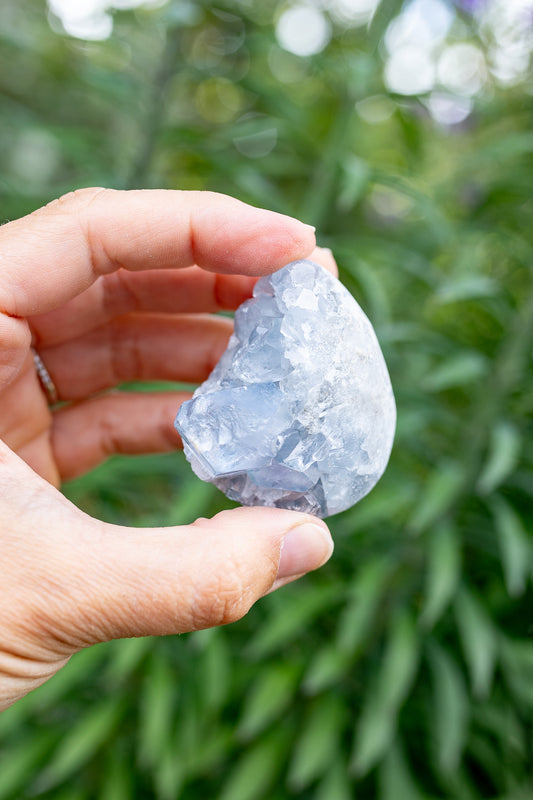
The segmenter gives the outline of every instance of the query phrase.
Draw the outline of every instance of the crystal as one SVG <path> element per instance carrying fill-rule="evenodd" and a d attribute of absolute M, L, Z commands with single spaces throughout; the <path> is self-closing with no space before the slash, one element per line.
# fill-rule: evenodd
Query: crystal
<path fill-rule="evenodd" d="M 372 325 L 348 290 L 322 266 L 301 259 L 258 281 L 251 299 L 244 302 L 235 313 L 234 332 L 224 353 L 209 377 L 181 407 L 174 423 L 182 438 L 185 454 L 197 476 L 218 486 L 227 496 L 245 505 L 263 505 L 302 511 L 325 517 L 352 506 L 372 489 L 385 469 L 391 451 L 396 421 L 395 403 L 387 368 Z"/>

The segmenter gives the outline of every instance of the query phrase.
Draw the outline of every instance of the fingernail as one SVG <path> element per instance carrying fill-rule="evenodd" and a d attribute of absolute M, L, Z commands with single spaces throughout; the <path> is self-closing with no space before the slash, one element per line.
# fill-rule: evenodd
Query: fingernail
<path fill-rule="evenodd" d="M 285 536 L 283 540 L 277 578 L 280 579 L 303 574 L 318 568 L 328 560 L 333 551 L 333 542 L 330 534 L 326 527 L 311 523 L 304 523 L 291 529 Z"/>
<path fill-rule="evenodd" d="M 316 232 L 316 227 L 312 225 L 305 223 L 304 222 L 305 227 L 309 229 L 314 233 Z"/>

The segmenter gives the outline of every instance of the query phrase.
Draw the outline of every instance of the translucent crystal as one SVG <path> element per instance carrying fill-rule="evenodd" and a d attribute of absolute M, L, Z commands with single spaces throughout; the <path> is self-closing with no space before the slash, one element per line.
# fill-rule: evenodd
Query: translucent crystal
<path fill-rule="evenodd" d="M 242 304 L 235 314 L 235 329 L 227 348 L 211 375 L 180 408 L 174 423 L 183 440 L 185 454 L 196 474 L 244 505 L 272 506 L 309 512 L 323 517 L 345 510 L 369 492 L 381 476 L 388 461 L 394 436 L 396 409 L 388 372 L 375 333 L 369 321 L 347 289 L 322 267 L 309 261 L 296 261 L 256 283 L 253 298 Z"/>

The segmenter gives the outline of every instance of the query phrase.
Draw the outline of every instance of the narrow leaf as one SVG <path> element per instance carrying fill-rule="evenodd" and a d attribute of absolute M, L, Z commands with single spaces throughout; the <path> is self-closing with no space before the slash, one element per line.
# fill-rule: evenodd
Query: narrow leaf
<path fill-rule="evenodd" d="M 256 658 L 262 658 L 290 642 L 318 615 L 322 613 L 340 598 L 340 589 L 336 586 L 327 585 L 322 587 L 312 586 L 285 601 L 285 605 L 276 611 L 272 615 L 252 641 L 250 647 L 250 654 Z"/>
<path fill-rule="evenodd" d="M 418 503 L 408 524 L 413 533 L 420 533 L 438 520 L 450 507 L 459 495 L 464 479 L 463 469 L 458 462 L 442 464 L 430 475 L 422 492 Z"/>
<path fill-rule="evenodd" d="M 45 762 L 47 756 L 52 746 L 51 738 L 49 732 L 44 732 L 29 741 L 25 739 L 17 745 L 3 749 L 0 761 L 0 800 L 17 796 L 21 796 L 21 792 L 27 785 L 29 776 L 35 775 Z"/>
<path fill-rule="evenodd" d="M 380 766 L 379 775 L 380 789 L 379 800 L 421 800 L 422 794 L 420 790 L 417 786 L 410 771 L 404 755 L 398 744 L 394 744 L 390 749 Z"/>
<path fill-rule="evenodd" d="M 154 782 L 156 787 L 158 800 L 174 800 L 179 796 L 181 787 L 184 781 L 184 765 L 179 751 L 167 743 L 164 751 L 160 753 L 158 761 L 155 769 Z"/>
<path fill-rule="evenodd" d="M 495 631 L 492 624 L 479 600 L 464 586 L 457 597 L 455 604 L 456 620 L 461 639 L 462 647 L 469 670 L 473 693 L 478 697 L 486 697 L 490 693 L 497 649 L 497 640 Z"/>
<path fill-rule="evenodd" d="M 343 705 L 339 695 L 331 693 L 321 696 L 313 705 L 304 723 L 294 750 L 289 770 L 288 781 L 289 785 L 293 791 L 300 791 L 306 787 L 314 780 L 322 775 L 333 760 L 339 745 L 339 736 L 344 715 Z"/>
<path fill-rule="evenodd" d="M 106 672 L 109 679 L 112 683 L 120 683 L 130 676 L 138 667 L 149 652 L 153 648 L 154 640 L 150 637 L 144 637 L 140 638 L 133 638 L 115 641 L 113 643 L 112 657 L 107 667 Z"/>
<path fill-rule="evenodd" d="M 262 740 L 252 748 L 246 750 L 230 773 L 220 794 L 218 800 L 257 800 L 269 797 L 271 788 L 278 778 L 283 762 L 285 739 L 277 731 L 275 735 Z"/>
<path fill-rule="evenodd" d="M 131 800 L 134 791 L 133 786 L 134 774 L 132 773 L 131 764 L 127 758 L 118 754 L 116 744 L 110 750 L 110 759 L 106 771 L 99 800 Z"/>
<path fill-rule="evenodd" d="M 305 692 L 311 695 L 315 694 L 339 682 L 350 668 L 351 659 L 349 654 L 335 644 L 326 644 L 316 652 L 312 659 L 303 681 L 302 686 Z"/>
<path fill-rule="evenodd" d="M 393 618 L 389 631 L 384 658 L 382 663 L 378 681 L 378 690 L 385 704 L 396 712 L 402 704 L 410 689 L 414 680 L 419 660 L 419 642 L 414 623 L 410 614 L 407 610 L 402 609 Z"/>
<path fill-rule="evenodd" d="M 268 669 L 263 671 L 252 685 L 245 702 L 244 709 L 238 728 L 238 735 L 243 739 L 249 739 L 253 737 L 275 719 L 279 717 L 290 703 L 296 689 L 300 670 L 295 668 L 291 663 L 275 663 Z"/>
<path fill-rule="evenodd" d="M 498 293 L 499 288 L 497 282 L 488 276 L 482 275 L 469 275 L 469 276 L 457 278 L 441 286 L 436 294 L 435 301 L 441 304 L 453 303 L 492 296 Z"/>
<path fill-rule="evenodd" d="M 444 522 L 428 534 L 427 561 L 425 596 L 420 621 L 424 627 L 431 628 L 441 616 L 454 595 L 459 580 L 461 565 L 460 549 L 457 535 L 451 524 Z"/>
<path fill-rule="evenodd" d="M 525 589 L 527 577 L 532 565 L 530 544 L 528 536 L 521 519 L 513 508 L 499 495 L 493 498 L 490 503 L 494 518 L 499 544 L 506 586 L 510 597 L 516 597 L 522 594 Z"/>
<path fill-rule="evenodd" d="M 349 596 L 348 601 L 340 616 L 336 639 L 337 645 L 340 650 L 352 653 L 364 642 L 384 591 L 391 572 L 391 562 L 389 558 L 381 556 L 367 562 L 359 571 L 349 590 Z"/>
<path fill-rule="evenodd" d="M 205 717 L 218 711 L 226 700 L 230 691 L 231 681 L 232 658 L 227 639 L 227 633 L 222 629 L 215 629 L 210 631 L 211 634 L 202 652 L 196 656 L 198 663 L 198 682 L 201 688 L 201 714 Z"/>
<path fill-rule="evenodd" d="M 382 698 L 375 697 L 369 692 L 363 711 L 359 720 L 356 732 L 352 757 L 350 763 L 350 772 L 358 776 L 363 775 L 380 760 L 389 747 L 396 730 L 396 718 L 389 707 L 383 704 Z"/>
<path fill-rule="evenodd" d="M 463 678 L 455 661 L 439 646 L 433 643 L 429 650 L 429 659 L 433 677 L 433 693 L 434 703 L 433 720 L 436 739 L 436 758 L 438 766 L 442 773 L 449 774 L 458 768 L 465 742 L 468 723 L 469 709 L 469 702 Z"/>
<path fill-rule="evenodd" d="M 123 708 L 122 704 L 119 699 L 107 698 L 87 712 L 69 732 L 59 745 L 53 754 L 40 780 L 40 788 L 50 788 L 63 782 L 85 765 L 104 745 L 108 741 L 112 731 L 119 721 Z"/>
<path fill-rule="evenodd" d="M 394 618 L 391 625 L 384 656 L 377 675 L 374 687 L 371 687 L 357 728 L 351 764 L 351 769 L 357 774 L 364 774 L 381 759 L 389 747 L 395 732 L 398 712 L 410 689 L 415 676 L 419 658 L 419 643 L 414 624 L 411 617 L 407 611 L 401 610 Z"/>
<path fill-rule="evenodd" d="M 522 441 L 519 431 L 513 424 L 504 421 L 496 424 L 492 431 L 487 459 L 483 467 L 477 483 L 477 488 L 480 493 L 486 495 L 497 489 L 513 471 L 517 465 L 522 445 Z"/>
<path fill-rule="evenodd" d="M 176 677 L 163 657 L 156 652 L 150 662 L 150 667 L 142 688 L 140 707 L 140 715 L 138 732 L 139 738 L 139 759 L 146 764 L 157 765 L 161 753 L 172 732 L 175 719 Z"/>
<path fill-rule="evenodd" d="M 347 767 L 343 760 L 337 756 L 332 763 L 323 779 L 320 783 L 316 792 L 313 796 L 313 800 L 354 800 L 354 787 L 348 773 Z"/>
<path fill-rule="evenodd" d="M 482 354 L 474 352 L 467 352 L 449 357 L 431 371 L 424 379 L 423 387 L 426 391 L 437 392 L 471 383 L 478 380 L 486 374 L 490 363 Z"/>
<path fill-rule="evenodd" d="M 527 640 L 516 640 L 508 639 L 502 641 L 501 653 L 502 666 L 506 682 L 515 699 L 517 706 L 528 708 L 530 713 L 533 708 L 533 643 Z"/>

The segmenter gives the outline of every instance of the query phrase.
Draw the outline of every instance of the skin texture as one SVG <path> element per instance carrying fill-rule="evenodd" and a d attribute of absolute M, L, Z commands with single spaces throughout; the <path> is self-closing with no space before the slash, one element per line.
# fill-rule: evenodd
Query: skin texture
<path fill-rule="evenodd" d="M 251 294 L 256 278 L 299 258 L 310 257 L 336 272 L 330 251 L 315 249 L 314 230 L 291 218 L 251 207 L 223 195 L 204 192 L 152 191 L 119 192 L 105 189 L 84 189 L 70 194 L 24 218 L 0 227 L 0 578 L 0 711 L 53 675 L 78 649 L 114 638 L 178 633 L 227 623 L 242 617 L 259 597 L 325 563 L 334 547 L 325 523 L 308 515 L 275 509 L 241 508 L 179 527 L 143 529 L 114 526 L 86 516 L 58 491 L 61 481 L 82 474 L 113 453 L 141 453 L 173 450 L 180 444 L 172 425 L 178 405 L 189 396 L 179 392 L 137 393 L 113 392 L 118 383 L 133 380 L 204 381 L 224 350 L 231 331 L 231 321 L 214 313 L 234 309 Z M 61 406 L 51 409 L 36 374 L 31 347 L 36 347 L 57 388 Z"/>

